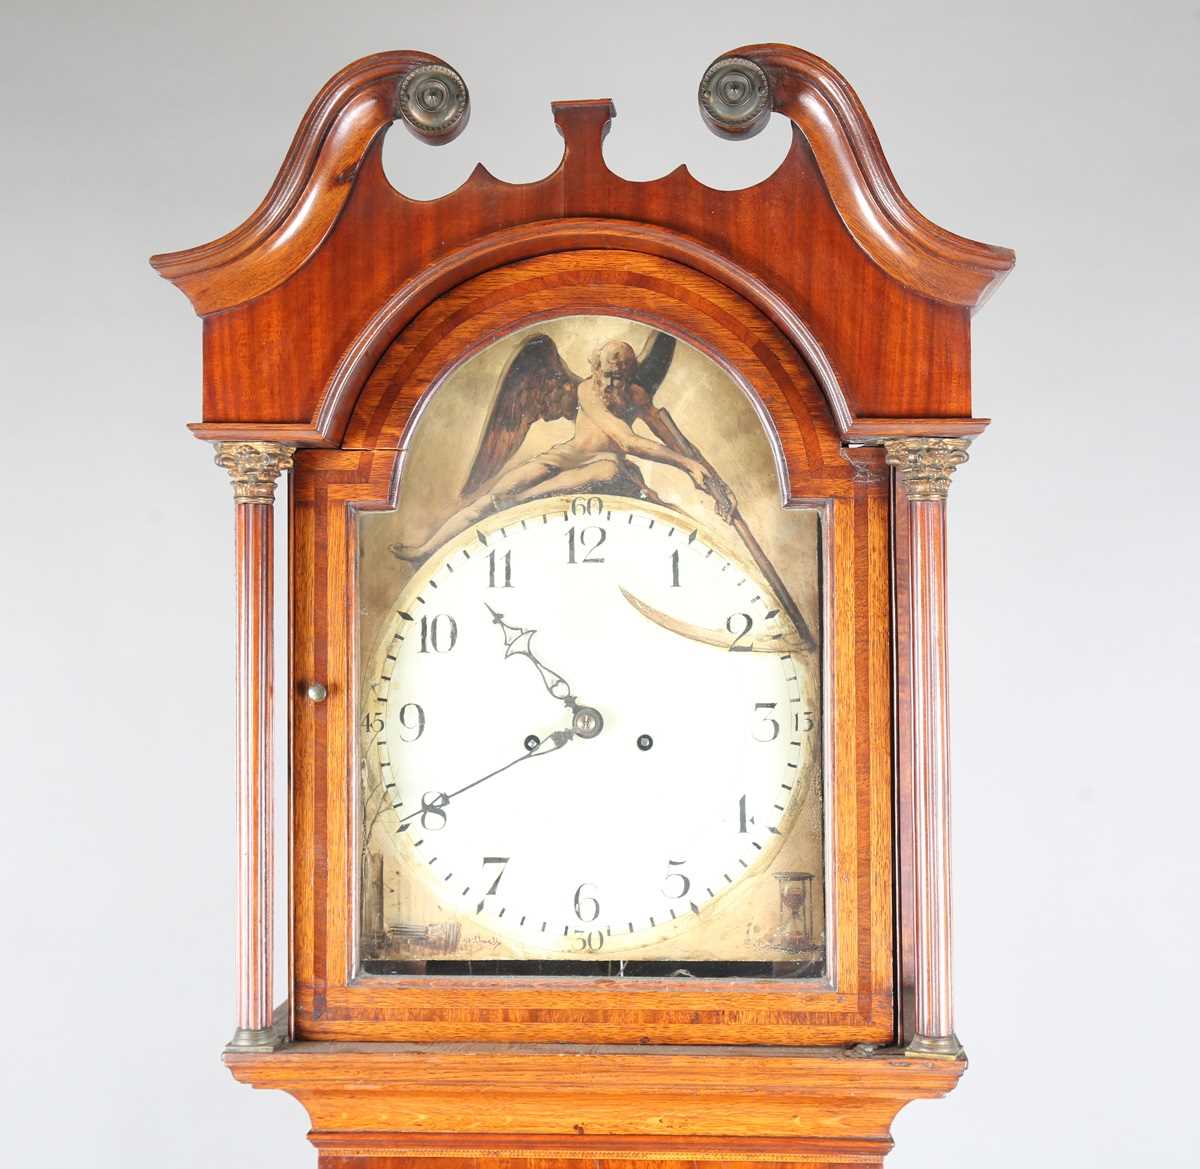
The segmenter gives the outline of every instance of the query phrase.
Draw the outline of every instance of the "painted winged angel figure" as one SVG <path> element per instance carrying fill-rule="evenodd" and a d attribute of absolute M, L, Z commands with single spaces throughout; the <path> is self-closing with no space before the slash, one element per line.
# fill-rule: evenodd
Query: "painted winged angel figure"
<path fill-rule="evenodd" d="M 499 390 L 461 496 L 462 506 L 419 545 L 392 544 L 391 552 L 405 561 L 420 562 L 449 540 L 489 514 L 538 497 L 596 491 L 662 502 L 649 488 L 631 457 L 667 464 L 688 475 L 696 487 L 712 497 L 718 514 L 729 522 L 737 507 L 732 492 L 680 431 L 668 413 L 652 403 L 674 357 L 675 338 L 656 331 L 638 356 L 626 341 L 608 340 L 591 354 L 589 376 L 581 377 L 568 368 L 551 336 L 539 333 L 525 337 L 501 374 Z M 534 422 L 573 418 L 576 424 L 572 437 L 509 467 Z M 640 420 L 654 437 L 644 437 L 632 428 Z"/>

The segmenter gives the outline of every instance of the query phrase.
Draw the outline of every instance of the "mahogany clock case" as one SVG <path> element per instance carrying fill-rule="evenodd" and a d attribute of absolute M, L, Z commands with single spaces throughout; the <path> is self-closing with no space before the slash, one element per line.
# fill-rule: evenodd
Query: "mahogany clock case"
<path fill-rule="evenodd" d="M 429 203 L 407 199 L 388 183 L 379 159 L 383 135 L 395 118 L 430 142 L 459 133 L 470 105 L 464 83 L 443 61 L 417 52 L 380 53 L 345 68 L 315 97 L 269 194 L 245 224 L 211 244 L 153 259 L 204 320 L 204 417 L 192 427 L 233 473 L 239 517 L 239 1028 L 225 1058 L 238 1077 L 291 1090 L 308 1106 L 324 1163 L 418 1155 L 422 1139 L 442 1155 L 468 1156 L 462 1125 L 481 1075 L 514 1107 L 487 1107 L 472 1154 L 557 1155 L 584 1111 L 601 1138 L 566 1155 L 713 1157 L 738 1147 L 749 1158 L 877 1165 L 890 1146 L 889 1121 L 906 1100 L 949 1091 L 963 1068 L 950 995 L 943 509 L 951 473 L 987 422 L 971 415 L 969 317 L 1013 265 L 1012 252 L 957 237 L 924 219 L 899 191 L 858 97 L 826 62 L 786 45 L 754 45 L 715 61 L 701 83 L 701 111 L 719 134 L 749 135 L 775 112 L 792 121 L 791 149 L 774 175 L 747 190 L 713 191 L 682 168 L 652 182 L 630 182 L 607 170 L 600 145 L 614 112 L 608 100 L 554 103 L 565 152 L 556 171 L 537 183 L 506 184 L 479 167 L 459 190 Z M 618 318 L 678 339 L 724 368 L 752 406 L 779 473 L 779 504 L 821 513 L 821 599 L 807 617 L 820 634 L 825 940 L 821 972 L 803 978 L 517 977 L 363 970 L 357 740 L 361 522 L 404 502 L 407 446 L 420 440 L 419 418 L 460 364 L 503 338 L 570 317 Z M 289 517 L 290 925 L 289 1005 L 272 1026 L 270 842 L 270 506 L 275 475 L 293 467 Z M 749 1118 L 716 1122 L 691 1095 L 721 1085 L 722 1115 Z M 780 1105 L 753 1112 L 753 1085 L 775 1081 Z M 536 1084 L 562 1077 L 572 1085 L 552 1100 Z M 428 1078 L 446 1089 L 437 1102 L 418 1086 Z"/>
<path fill-rule="evenodd" d="M 820 1044 L 888 1041 L 893 1035 L 890 881 L 891 757 L 888 544 L 888 484 L 879 451 L 847 459 L 812 376 L 777 329 L 718 282 L 656 257 L 609 250 L 584 250 L 514 263 L 466 282 L 428 308 L 398 337 L 369 378 L 348 424 L 342 450 L 298 453 L 292 493 L 293 555 L 293 667 L 297 678 L 321 677 L 330 690 L 329 702 L 293 706 L 294 742 L 315 744 L 292 757 L 296 838 L 293 880 L 294 1009 L 298 1035 L 321 1039 L 456 1040 Z M 620 312 L 680 335 L 739 372 L 775 425 L 793 500 L 820 500 L 828 510 L 830 533 L 829 706 L 831 867 L 847 892 L 831 896 L 832 965 L 828 982 L 811 988 L 741 979 L 736 988 L 702 981 L 596 985 L 592 980 L 508 983 L 489 979 L 456 979 L 452 993 L 438 980 L 353 978 L 355 918 L 346 890 L 356 887 L 354 787 L 346 782 L 357 712 L 353 687 L 355 525 L 353 509 L 389 507 L 396 478 L 396 453 L 413 410 L 463 354 L 547 315 Z"/>

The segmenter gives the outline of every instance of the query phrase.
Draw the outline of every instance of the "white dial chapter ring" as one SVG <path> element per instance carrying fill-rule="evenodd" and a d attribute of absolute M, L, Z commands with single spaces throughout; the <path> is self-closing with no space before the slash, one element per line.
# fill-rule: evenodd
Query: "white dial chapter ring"
<path fill-rule="evenodd" d="M 378 678 L 361 723 L 375 800 L 385 808 L 366 875 L 370 961 L 754 961 L 773 952 L 780 898 L 773 870 L 820 872 L 820 833 L 810 791 L 818 759 L 819 661 L 813 652 L 794 653 L 798 635 L 776 592 L 719 531 L 650 502 L 599 494 L 574 505 L 558 497 L 529 501 L 463 532 L 432 556 L 394 595 L 381 622 L 370 670 Z M 820 607 L 811 585 L 820 519 L 805 513 L 795 525 L 808 606 Z M 433 922 L 433 933 L 400 937 L 396 926 Z M 504 552 L 479 555 L 480 535 Z M 556 756 L 544 764 L 523 763 L 531 754 Z"/>

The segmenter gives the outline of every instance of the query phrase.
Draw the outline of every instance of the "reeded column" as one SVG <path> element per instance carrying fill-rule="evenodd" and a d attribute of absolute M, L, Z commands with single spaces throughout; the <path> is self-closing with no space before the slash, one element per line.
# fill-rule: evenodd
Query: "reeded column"
<path fill-rule="evenodd" d="M 273 990 L 272 974 L 273 920 L 273 508 L 277 476 L 291 467 L 295 447 L 273 442 L 222 442 L 216 444 L 215 462 L 230 473 L 235 497 L 236 620 L 236 946 L 235 950 L 236 1028 L 230 1047 L 259 1048 L 272 1046 Z"/>
<path fill-rule="evenodd" d="M 908 499 L 908 552 L 911 572 L 909 670 L 911 681 L 911 765 L 914 791 L 913 808 L 915 910 L 915 1033 L 908 1049 L 913 1054 L 956 1057 L 963 1051 L 954 1031 L 952 984 L 952 944 L 949 720 L 947 686 L 946 559 L 946 502 L 951 474 L 967 457 L 968 439 L 931 437 L 883 439 L 887 463 L 894 467 Z"/>

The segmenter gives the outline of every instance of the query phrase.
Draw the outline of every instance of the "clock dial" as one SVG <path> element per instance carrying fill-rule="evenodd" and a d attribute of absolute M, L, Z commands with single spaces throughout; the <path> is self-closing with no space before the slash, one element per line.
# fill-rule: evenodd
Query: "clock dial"
<path fill-rule="evenodd" d="M 455 951 L 526 956 L 629 956 L 685 946 L 748 879 L 768 873 L 805 802 L 819 799 L 819 689 L 815 655 L 804 650 L 775 597 L 749 566 L 716 536 L 675 511 L 626 498 L 593 495 L 535 501 L 472 527 L 423 564 L 396 599 L 375 656 L 361 719 L 364 760 L 375 779 L 376 833 L 387 840 L 392 880 L 409 886 L 392 900 L 459 926 Z M 397 922 L 414 936 L 437 921 Z"/>
<path fill-rule="evenodd" d="M 821 657 L 821 506 L 781 508 L 773 453 L 748 397 L 717 364 L 663 331 L 615 318 L 581 317 L 545 322 L 497 342 L 459 367 L 432 396 L 406 451 L 398 509 L 360 517 L 359 834 L 361 879 L 359 949 L 363 972 L 499 972 L 659 974 L 816 974 L 824 970 L 824 868 Z"/>

